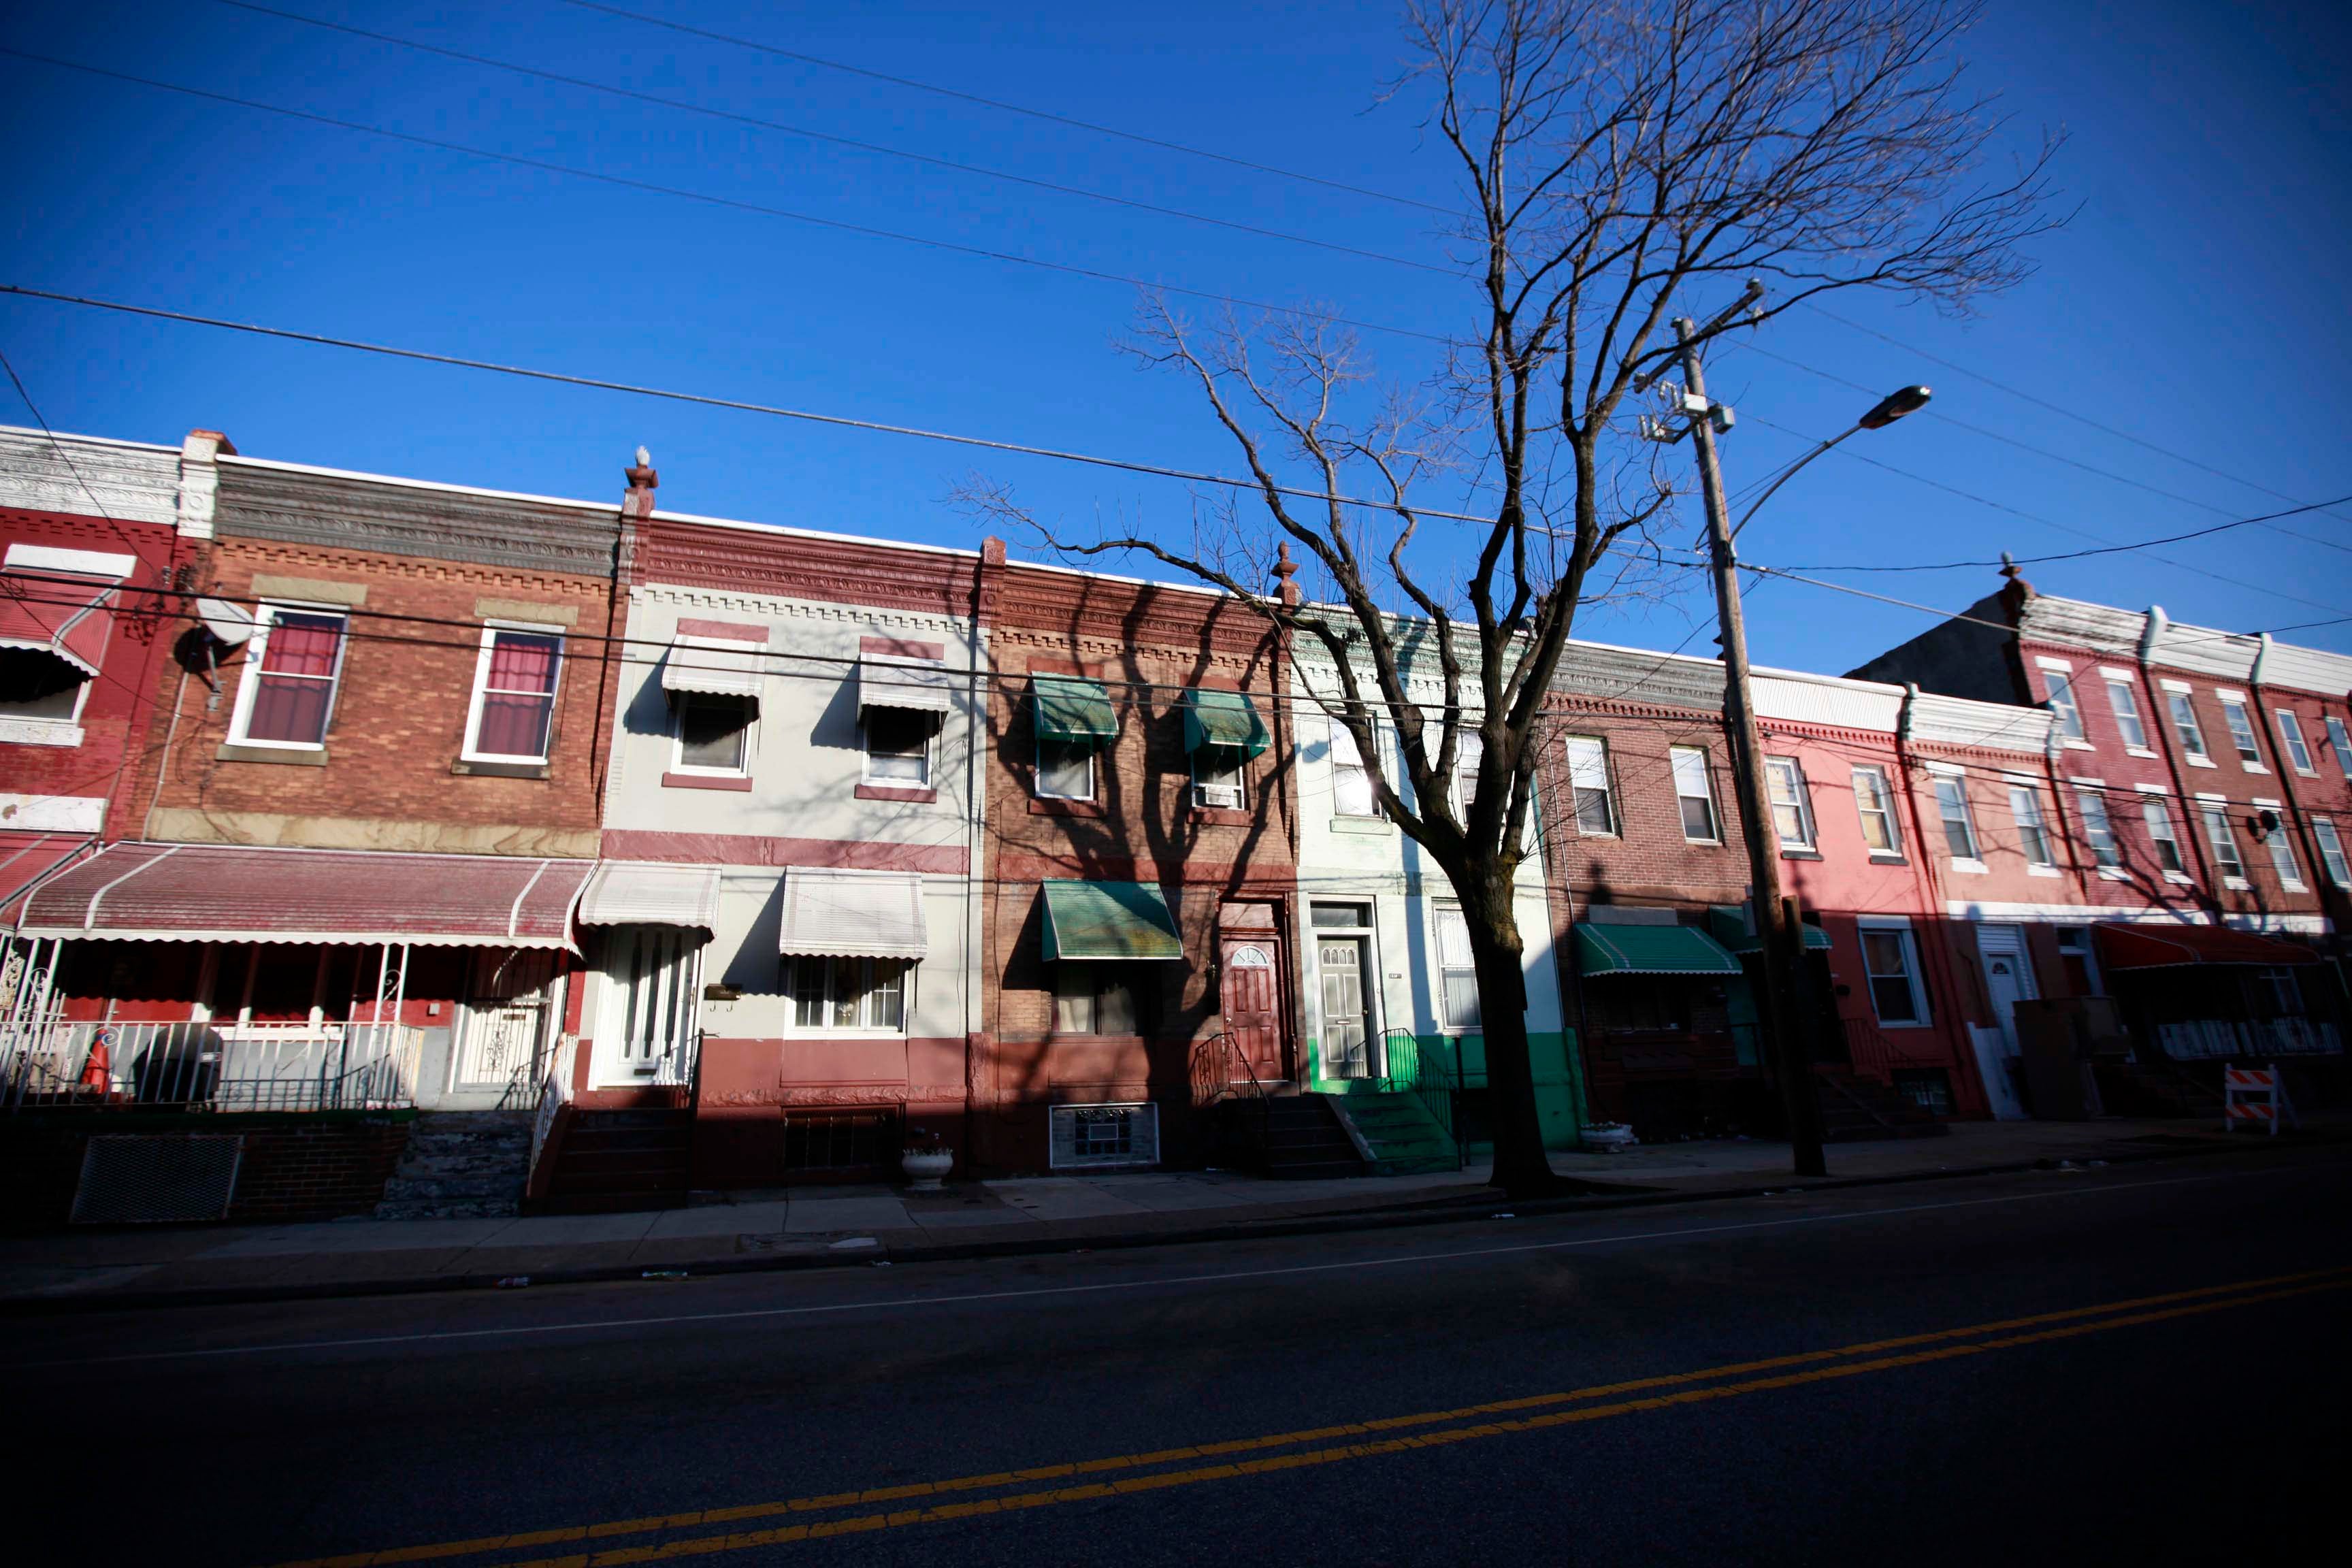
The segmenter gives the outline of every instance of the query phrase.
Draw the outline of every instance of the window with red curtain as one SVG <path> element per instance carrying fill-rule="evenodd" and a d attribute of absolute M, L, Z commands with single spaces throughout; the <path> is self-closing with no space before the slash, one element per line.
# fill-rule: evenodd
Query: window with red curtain
<path fill-rule="evenodd" d="M 479 670 L 475 728 L 467 753 L 478 756 L 545 761 L 562 649 L 560 635 L 494 628 Z"/>
<path fill-rule="evenodd" d="M 270 611 L 258 664 L 253 675 L 253 693 L 241 740 L 313 747 L 322 743 L 332 705 L 346 617 L 333 613 L 278 609 Z"/>

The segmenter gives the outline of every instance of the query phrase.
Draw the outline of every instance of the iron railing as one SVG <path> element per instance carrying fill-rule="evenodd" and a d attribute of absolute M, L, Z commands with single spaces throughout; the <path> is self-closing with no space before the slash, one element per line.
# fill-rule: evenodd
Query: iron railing
<path fill-rule="evenodd" d="M 2203 1019 L 2157 1024 L 2158 1047 L 2172 1059 L 2214 1059 L 2294 1055 L 2341 1054 L 2342 1039 L 2334 1022 L 2290 1016 L 2263 1020 Z"/>
<path fill-rule="evenodd" d="M 9 1107 L 127 1107 L 220 1111 L 300 1111 L 404 1109 L 415 1106 L 422 1031 L 394 1024 L 348 1023 L 223 1025 L 207 1022 L 69 1022 L 52 1016 L 0 1028 L 0 1088 Z"/>
<path fill-rule="evenodd" d="M 1916 1042 L 1885 1032 L 1872 1020 L 1849 1017 L 1842 1019 L 1848 1063 L 1855 1073 L 1892 1086 L 1895 1069 L 1949 1068 L 1949 1053 L 1931 1030 L 1920 1030 Z"/>
<path fill-rule="evenodd" d="M 1387 1030 L 1382 1037 L 1383 1083 L 1390 1091 L 1412 1094 L 1455 1148 L 1458 1168 L 1467 1167 L 1467 1147 L 1459 1131 L 1458 1096 L 1465 1087 L 1462 1038 L 1442 1036 L 1420 1037 L 1411 1030 Z"/>

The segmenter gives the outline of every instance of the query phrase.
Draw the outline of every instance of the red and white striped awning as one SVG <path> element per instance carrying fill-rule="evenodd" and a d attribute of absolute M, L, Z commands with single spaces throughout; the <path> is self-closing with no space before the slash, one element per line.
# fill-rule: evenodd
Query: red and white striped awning
<path fill-rule="evenodd" d="M 594 860 L 122 842 L 44 883 L 26 900 L 18 935 L 38 939 L 446 945 L 574 949 L 572 917 Z"/>
<path fill-rule="evenodd" d="M 94 836 L 87 833 L 0 831 L 0 933 L 12 933 L 17 926 L 26 897 L 43 879 L 55 873 L 60 865 L 90 847 Z"/>
<path fill-rule="evenodd" d="M 99 675 L 111 627 L 114 583 L 76 574 L 12 570 L 0 574 L 0 647 L 46 654 L 66 666 L 75 680 L 91 679 Z"/>

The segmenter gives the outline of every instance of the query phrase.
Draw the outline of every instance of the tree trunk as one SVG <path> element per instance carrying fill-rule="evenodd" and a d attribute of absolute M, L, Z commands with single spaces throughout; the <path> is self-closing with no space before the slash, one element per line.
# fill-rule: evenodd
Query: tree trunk
<path fill-rule="evenodd" d="M 1503 874 L 1499 891 L 1490 889 L 1475 900 L 1465 894 L 1463 908 L 1480 992 L 1480 1018 L 1489 1096 L 1489 1119 L 1494 1152 L 1491 1184 L 1514 1196 L 1535 1196 L 1559 1190 L 1563 1184 L 1548 1163 L 1536 1102 L 1528 1028 L 1523 941 L 1517 926 L 1509 875 Z"/>

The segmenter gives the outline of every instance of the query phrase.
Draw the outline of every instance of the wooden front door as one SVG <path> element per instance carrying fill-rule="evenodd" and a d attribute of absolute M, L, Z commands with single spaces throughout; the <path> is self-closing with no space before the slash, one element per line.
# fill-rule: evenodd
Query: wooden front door
<path fill-rule="evenodd" d="M 1228 1039 L 1234 1048 L 1232 1072 L 1237 1079 L 1254 1076 L 1260 1084 L 1271 1084 L 1283 1079 L 1276 939 L 1269 937 L 1227 937 L 1223 941 L 1220 971 L 1220 1008 Z"/>

